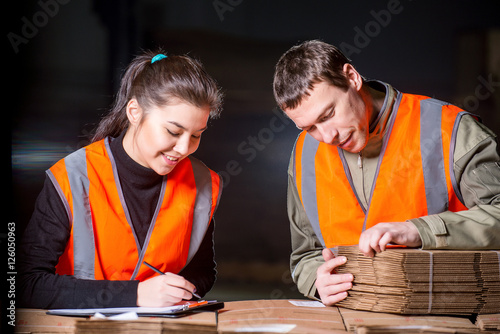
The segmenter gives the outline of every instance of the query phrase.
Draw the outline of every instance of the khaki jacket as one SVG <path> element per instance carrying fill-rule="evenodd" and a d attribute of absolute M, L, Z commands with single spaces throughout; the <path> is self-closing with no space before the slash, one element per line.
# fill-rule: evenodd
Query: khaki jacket
<path fill-rule="evenodd" d="M 464 115 L 460 121 L 454 155 L 454 173 L 465 203 L 469 210 L 455 212 L 447 211 L 410 220 L 418 229 L 422 242 L 422 249 L 500 249 L 500 158 L 497 151 L 497 145 L 494 133 L 470 116 Z M 293 180 L 293 167 L 291 163 L 288 170 L 288 186 L 287 203 L 291 230 L 292 252 L 290 261 L 292 276 L 300 292 L 311 298 L 315 298 L 316 289 L 314 285 L 316 278 L 316 270 L 324 261 L 321 254 L 322 246 L 315 234 L 303 208 Z M 356 190 L 363 206 L 368 207 L 369 193 L 371 189 L 380 151 L 380 145 L 385 133 L 385 127 L 392 111 L 392 102 L 395 96 L 394 89 L 386 84 L 386 107 L 378 118 L 379 124 L 372 125 L 369 141 L 365 149 L 359 154 L 344 152 Z"/>

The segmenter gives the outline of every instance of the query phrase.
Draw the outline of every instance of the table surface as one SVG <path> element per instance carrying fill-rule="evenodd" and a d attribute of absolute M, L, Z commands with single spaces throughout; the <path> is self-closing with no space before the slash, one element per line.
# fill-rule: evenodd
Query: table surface
<path fill-rule="evenodd" d="M 479 327 L 494 329 L 484 333 L 500 333 L 500 314 L 479 316 L 475 324 L 469 317 L 410 315 L 412 316 L 351 310 L 339 307 L 324 307 L 321 303 L 308 300 L 296 300 L 273 299 L 269 300 L 247 300 L 226 302 L 223 309 L 217 312 L 206 312 L 193 314 L 178 318 L 149 318 L 141 317 L 136 320 L 121 321 L 47 315 L 46 310 L 32 309 L 16 309 L 16 325 L 14 329 L 14 333 L 76 333 L 78 328 L 93 328 L 95 333 L 106 326 L 130 326 L 135 324 L 139 328 L 138 333 L 142 327 L 145 333 L 155 332 L 150 328 L 190 328 L 190 332 L 196 333 L 196 328 L 205 333 L 233 333 L 239 331 L 250 331 L 262 333 L 342 333 L 359 331 L 363 329 L 365 333 L 371 333 L 372 328 L 396 326 L 406 328 L 403 333 L 417 333 L 411 330 L 420 329 L 419 333 L 424 333 L 423 328 L 441 329 L 449 333 L 472 333 L 483 332 Z"/>

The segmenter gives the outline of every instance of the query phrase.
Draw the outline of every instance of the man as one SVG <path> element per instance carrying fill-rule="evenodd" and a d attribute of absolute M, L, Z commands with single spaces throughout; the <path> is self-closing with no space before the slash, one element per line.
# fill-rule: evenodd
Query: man
<path fill-rule="evenodd" d="M 291 225 L 292 243 L 291 265 L 292 276 L 300 291 L 308 297 L 320 299 L 326 305 L 332 305 L 347 297 L 347 292 L 352 286 L 353 277 L 349 274 L 335 274 L 335 268 L 346 262 L 344 257 L 335 257 L 331 249 L 341 245 L 358 245 L 361 252 L 368 256 L 385 250 L 389 243 L 428 249 L 500 249 L 500 166 L 495 135 L 468 113 L 448 103 L 422 96 L 402 93 L 385 82 L 366 80 L 337 48 L 321 41 L 307 41 L 288 50 L 277 63 L 274 79 L 274 93 L 278 105 L 302 131 L 295 144 L 289 166 L 288 211 Z"/>

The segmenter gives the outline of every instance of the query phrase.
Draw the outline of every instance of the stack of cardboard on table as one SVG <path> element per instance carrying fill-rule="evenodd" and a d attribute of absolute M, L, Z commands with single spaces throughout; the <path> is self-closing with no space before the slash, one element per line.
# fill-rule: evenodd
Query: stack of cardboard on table
<path fill-rule="evenodd" d="M 241 332 L 252 333 L 275 333 L 279 332 L 292 334 L 353 333 L 453 333 L 492 333 L 491 330 L 500 329 L 500 314 L 478 316 L 475 324 L 469 317 L 457 316 L 413 315 L 403 315 L 354 310 L 340 307 L 327 307 L 317 301 L 305 300 L 281 300 L 251 300 L 226 302 L 223 309 L 216 312 L 195 313 L 181 318 L 141 317 L 134 320 L 116 320 L 48 315 L 45 310 L 17 310 L 17 318 L 16 333 L 131 333 L 212 333 L 225 334 Z"/>
<path fill-rule="evenodd" d="M 217 312 L 210 312 L 194 313 L 187 316 L 177 318 L 153 317 L 141 317 L 131 320 L 111 320 L 111 318 L 101 319 L 94 317 L 87 318 L 79 317 L 69 317 L 49 315 L 43 310 L 30 310 L 20 311 L 16 331 L 18 333 L 75 333 L 79 334 L 124 333 L 130 334 L 139 333 L 220 333 L 250 332 L 267 333 L 285 332 L 290 333 L 327 333 L 332 334 L 345 332 L 344 323 L 337 307 L 326 307 L 319 302 L 308 300 L 249 300 L 247 301 L 237 301 L 225 303 L 225 307 Z"/>
<path fill-rule="evenodd" d="M 80 318 L 71 317 L 47 315 L 47 310 L 37 309 L 16 309 L 16 324 L 13 331 L 18 334 L 45 333 L 52 333 L 67 334 L 74 333 L 75 329 L 75 322 Z"/>
<path fill-rule="evenodd" d="M 327 307 L 319 302 L 308 300 L 252 300 L 250 301 L 238 301 L 225 303 L 224 309 L 219 311 L 218 324 L 218 334 L 225 334 L 241 332 L 252 333 L 300 333 L 304 334 L 341 333 L 403 333 L 407 334 L 414 333 L 454 333 L 458 334 L 475 333 L 482 333 L 481 329 L 473 323 L 469 317 L 457 316 L 419 315 L 404 315 L 354 310 L 341 307 Z M 492 324 L 496 321 L 489 315 Z M 497 319 L 496 324 L 500 325 Z"/>
<path fill-rule="evenodd" d="M 475 323 L 478 328 L 485 331 L 500 331 L 500 314 L 485 314 L 483 315 L 478 315 Z"/>
<path fill-rule="evenodd" d="M 112 318 L 101 319 L 94 317 L 80 317 L 48 315 L 47 310 L 31 309 L 18 309 L 16 317 L 16 325 L 14 332 L 18 334 L 51 333 L 68 334 L 79 333 L 77 334 L 124 333 L 130 334 L 139 333 L 146 333 L 150 334 L 159 333 L 198 333 L 202 334 L 209 333 L 217 333 L 217 314 L 213 312 L 194 313 L 178 318 L 150 317 L 138 317 L 137 319 L 125 320 L 112 320 Z"/>
<path fill-rule="evenodd" d="M 121 320 L 99 319 L 80 320 L 75 323 L 75 334 L 103 334 L 114 333 L 133 334 L 137 333 L 160 334 L 164 333 L 181 334 L 189 333 L 198 334 L 217 334 L 217 328 L 215 318 L 215 314 L 213 313 L 200 313 L 180 318 L 175 318 L 171 319 L 150 317 L 139 317 L 138 319 L 125 321 Z"/>
<path fill-rule="evenodd" d="M 401 314 L 434 314 L 463 315 L 500 313 L 500 284 L 499 253 L 495 251 L 462 251 L 440 250 L 427 251 L 407 248 L 393 248 L 377 254 L 373 257 L 367 257 L 360 253 L 357 246 L 343 246 L 337 248 L 337 253 L 347 257 L 347 263 L 337 269 L 337 273 L 352 273 L 354 277 L 353 287 L 349 292 L 349 296 L 336 305 L 352 309 Z"/>
<path fill-rule="evenodd" d="M 402 315 L 386 313 L 380 313 L 368 311 L 361 311 L 343 308 L 339 308 L 342 317 L 346 328 L 349 332 L 354 332 L 359 334 L 384 333 L 403 333 L 407 334 L 414 333 L 454 333 L 458 334 L 469 333 L 480 333 L 479 329 L 468 317 L 425 315 Z"/>
<path fill-rule="evenodd" d="M 218 322 L 219 333 L 223 334 L 236 332 L 265 333 L 318 333 L 345 333 L 345 327 L 338 308 L 334 307 L 326 307 L 320 302 L 308 300 L 251 300 L 247 301 L 237 301 L 226 303 L 224 309 L 219 311 Z"/>

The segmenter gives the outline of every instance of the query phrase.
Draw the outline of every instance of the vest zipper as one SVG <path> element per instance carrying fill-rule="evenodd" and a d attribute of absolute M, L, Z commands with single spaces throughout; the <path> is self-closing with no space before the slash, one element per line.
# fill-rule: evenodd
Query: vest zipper
<path fill-rule="evenodd" d="M 369 202 L 366 199 L 366 195 L 364 189 L 364 174 L 363 165 L 362 154 L 361 150 L 358 154 L 358 159 L 357 163 L 358 167 L 361 171 L 360 173 L 361 181 L 361 188 L 360 190 L 363 197 L 368 206 L 369 206 Z M 364 208 L 365 213 L 367 209 L 358 199 L 358 201 L 361 207 Z"/>

